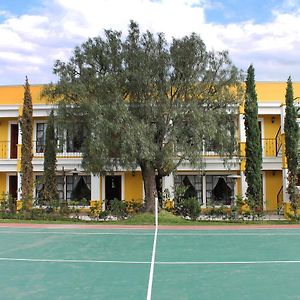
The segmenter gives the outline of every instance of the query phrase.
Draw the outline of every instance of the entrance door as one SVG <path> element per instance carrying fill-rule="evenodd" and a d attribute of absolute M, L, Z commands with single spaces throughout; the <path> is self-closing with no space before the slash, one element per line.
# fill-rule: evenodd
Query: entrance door
<path fill-rule="evenodd" d="M 17 176 L 13 175 L 14 176 L 9 176 L 9 194 L 15 199 L 17 199 Z"/>
<path fill-rule="evenodd" d="M 109 207 L 109 204 L 111 200 L 116 199 L 122 200 L 121 197 L 121 176 L 119 175 L 115 176 L 106 176 L 105 179 L 105 198 L 107 202 L 107 206 L 105 207 Z"/>
<path fill-rule="evenodd" d="M 18 124 L 11 124 L 10 129 L 10 158 L 13 159 L 17 158 L 17 154 L 18 136 Z"/>

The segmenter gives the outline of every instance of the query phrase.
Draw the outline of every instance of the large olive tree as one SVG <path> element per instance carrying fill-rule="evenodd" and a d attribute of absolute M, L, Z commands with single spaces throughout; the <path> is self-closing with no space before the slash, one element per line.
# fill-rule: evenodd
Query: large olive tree
<path fill-rule="evenodd" d="M 75 48 L 73 55 L 68 62 L 57 61 L 54 67 L 54 73 L 60 77 L 57 84 L 48 86 L 47 92 L 52 98 L 59 99 L 60 115 L 63 119 L 78 122 L 84 127 L 87 133 L 83 149 L 83 165 L 86 170 L 96 173 L 100 173 L 121 168 L 141 168 L 144 183 L 146 210 L 153 211 L 156 192 L 155 176 L 166 176 L 176 169 L 181 162 L 188 161 L 193 164 L 200 164 L 203 153 L 203 143 L 212 150 L 228 154 L 233 151 L 234 132 L 234 117 L 236 105 L 241 98 L 241 74 L 231 62 L 226 51 L 218 52 L 208 51 L 200 37 L 196 33 L 179 39 L 173 39 L 169 44 L 162 33 L 156 34 L 149 32 L 141 33 L 138 25 L 133 20 L 130 24 L 127 36 L 123 37 L 121 32 L 106 30 L 104 37 L 99 36 L 88 40 L 79 47 Z"/>

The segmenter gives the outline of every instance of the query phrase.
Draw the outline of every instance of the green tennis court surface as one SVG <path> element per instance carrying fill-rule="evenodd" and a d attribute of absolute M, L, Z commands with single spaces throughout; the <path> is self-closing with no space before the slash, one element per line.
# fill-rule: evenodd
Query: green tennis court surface
<path fill-rule="evenodd" d="M 72 229 L 12 228 L 0 228 L 0 300 L 35 299 L 132 299 L 137 300 L 146 299 L 149 285 L 151 261 L 153 253 L 154 230 L 102 229 Z M 158 230 L 152 281 L 151 300 L 174 299 L 300 299 L 300 229 L 259 229 L 255 230 L 171 230 Z"/>

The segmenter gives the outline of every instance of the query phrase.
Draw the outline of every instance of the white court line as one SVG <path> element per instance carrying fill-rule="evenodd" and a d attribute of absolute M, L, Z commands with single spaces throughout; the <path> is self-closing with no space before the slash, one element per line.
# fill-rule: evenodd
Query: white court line
<path fill-rule="evenodd" d="M 160 236 L 175 236 L 173 237 L 180 236 L 300 236 L 300 233 L 181 233 L 183 234 L 179 233 L 174 234 L 170 233 L 161 233 L 161 232 L 157 235 Z"/>
<path fill-rule="evenodd" d="M 108 260 L 79 260 L 73 259 L 75 260 L 65 259 L 42 259 L 22 258 L 14 258 L 4 257 L 0 257 L 0 261 L 16 261 L 35 262 L 40 262 L 59 263 L 94 263 L 113 264 L 150 264 L 150 262 L 142 261 L 128 261 Z"/>
<path fill-rule="evenodd" d="M 296 263 L 300 263 L 300 260 L 276 260 L 272 261 L 202 261 L 196 262 L 198 261 L 190 262 L 156 262 L 156 264 L 163 265 L 229 265 L 248 264 L 285 264 Z"/>
<path fill-rule="evenodd" d="M 266 261 L 177 261 L 171 262 L 163 261 L 159 261 L 153 262 L 153 264 L 162 265 L 237 265 L 241 264 L 242 265 L 249 264 L 253 265 L 258 264 L 256 265 L 263 264 L 285 264 L 300 263 L 300 260 L 268 260 Z M 151 262 L 143 261 L 130 261 L 108 260 L 82 260 L 72 259 L 74 260 L 66 259 L 42 259 L 24 258 L 20 258 L 0 257 L 0 261 L 15 261 L 32 262 L 67 263 L 88 263 L 111 264 L 152 264 L 152 260 Z"/>
<path fill-rule="evenodd" d="M 129 233 L 121 232 L 71 232 L 63 231 L 65 232 L 55 231 L 1 231 L 0 229 L 0 235 L 3 234 L 46 234 L 67 235 L 116 235 L 135 236 L 153 236 L 153 233 L 133 233 L 127 232 Z"/>
<path fill-rule="evenodd" d="M 157 240 L 158 226 L 158 199 L 159 198 L 155 197 L 155 231 L 153 245 L 152 255 L 150 268 L 149 277 L 148 287 L 147 294 L 147 300 L 151 300 L 152 290 L 153 281 L 154 267 L 155 263 L 156 247 Z"/>

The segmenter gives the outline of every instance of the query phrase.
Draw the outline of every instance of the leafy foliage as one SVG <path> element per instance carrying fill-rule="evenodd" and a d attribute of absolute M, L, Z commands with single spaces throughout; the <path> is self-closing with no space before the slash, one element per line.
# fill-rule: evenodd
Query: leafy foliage
<path fill-rule="evenodd" d="M 204 139 L 208 145 L 214 145 L 214 150 L 229 155 L 234 151 L 234 122 L 236 105 L 241 97 L 241 73 L 231 62 L 227 52 L 212 52 L 207 50 L 199 35 L 192 34 L 168 43 L 162 33 L 156 35 L 150 32 L 141 33 L 138 25 L 132 21 L 129 27 L 128 35 L 122 40 L 121 32 L 106 30 L 104 38 L 96 37 L 75 48 L 73 55 L 68 62 L 57 61 L 54 67 L 54 73 L 60 77 L 57 85 L 49 85 L 45 93 L 52 99 L 59 99 L 61 121 L 81 122 L 86 130 L 87 136 L 82 150 L 84 154 L 83 165 L 86 170 L 95 173 L 114 171 L 120 167 L 133 169 L 140 165 L 142 171 L 145 189 L 146 211 L 153 211 L 156 192 L 155 175 L 166 176 L 176 169 L 182 161 L 187 160 L 196 165 L 200 165 Z"/>
<path fill-rule="evenodd" d="M 190 219 L 194 220 L 199 216 L 200 212 L 200 206 L 196 198 L 192 197 L 191 198 L 187 198 L 182 200 L 181 202 L 177 204 L 175 208 L 177 213 L 178 214 L 185 217 L 189 217 Z"/>
<path fill-rule="evenodd" d="M 32 111 L 33 113 L 32 104 L 32 99 L 30 91 L 30 86 L 28 82 L 27 76 L 24 88 L 24 96 L 22 116 L 20 118 L 20 122 L 22 134 L 21 159 L 21 164 L 22 186 L 22 202 L 23 200 L 22 209 L 27 210 L 31 207 L 33 192 L 33 175 L 32 156 L 33 158 L 32 149 L 32 140 L 33 126 Z"/>
<path fill-rule="evenodd" d="M 286 106 L 285 115 L 284 125 L 285 137 L 285 154 L 287 159 L 288 173 L 288 185 L 287 189 L 289 196 L 291 207 L 295 215 L 297 210 L 298 194 L 296 188 L 297 181 L 298 179 L 297 175 L 298 171 L 298 148 L 299 132 L 299 128 L 297 122 L 297 117 L 298 115 L 296 107 L 294 106 L 294 102 L 293 89 L 291 77 L 289 77 L 287 83 L 285 99 Z"/>
<path fill-rule="evenodd" d="M 255 88 L 255 80 L 254 69 L 251 64 L 247 71 L 246 88 L 245 111 L 245 119 L 246 141 L 246 168 L 245 172 L 247 184 L 248 184 L 246 194 L 247 198 L 247 202 L 252 212 L 255 214 L 258 212 L 262 211 L 262 181 L 261 177 L 262 161 L 262 154 L 261 137 L 258 122 L 258 111 L 257 96 Z"/>

